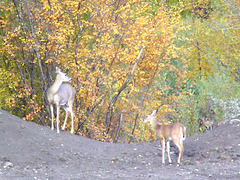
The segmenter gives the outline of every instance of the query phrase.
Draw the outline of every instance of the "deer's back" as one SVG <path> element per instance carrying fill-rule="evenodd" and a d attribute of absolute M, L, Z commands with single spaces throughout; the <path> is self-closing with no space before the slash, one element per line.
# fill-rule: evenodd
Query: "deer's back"
<path fill-rule="evenodd" d="M 158 125 L 156 129 L 156 134 L 158 138 L 160 138 L 164 137 L 164 139 L 169 140 L 171 140 L 173 136 L 177 136 L 176 135 L 178 136 L 180 132 L 181 127 L 184 132 L 184 126 L 180 123 L 173 123 L 175 124 L 165 125 Z"/>

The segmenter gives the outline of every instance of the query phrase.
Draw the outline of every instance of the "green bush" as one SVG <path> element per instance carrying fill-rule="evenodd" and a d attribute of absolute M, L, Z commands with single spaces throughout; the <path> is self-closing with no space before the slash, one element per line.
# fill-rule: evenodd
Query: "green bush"
<path fill-rule="evenodd" d="M 191 89 L 191 95 L 184 95 L 179 104 L 178 108 L 178 112 L 181 120 L 187 128 L 188 135 L 194 135 L 200 133 L 198 120 L 201 118 L 204 118 L 214 122 L 214 124 L 219 124 L 224 121 L 240 116 L 240 98 L 239 83 L 235 81 L 232 81 L 226 78 L 226 76 L 220 75 L 216 75 L 205 79 L 201 79 L 194 88 Z"/>

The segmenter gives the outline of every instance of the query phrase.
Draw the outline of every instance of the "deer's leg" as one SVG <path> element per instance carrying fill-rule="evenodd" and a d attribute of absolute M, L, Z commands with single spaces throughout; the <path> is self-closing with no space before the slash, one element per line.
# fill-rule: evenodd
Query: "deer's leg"
<path fill-rule="evenodd" d="M 170 165 L 172 163 L 170 155 L 170 141 L 167 141 L 166 148 L 167 148 L 168 158 Z"/>
<path fill-rule="evenodd" d="M 71 131 L 72 135 L 74 132 L 74 114 L 72 110 L 72 108 L 70 112 L 71 114 L 72 123 L 71 126 L 72 124 Z"/>
<path fill-rule="evenodd" d="M 181 141 L 182 142 L 178 141 L 174 141 L 174 142 L 178 148 L 179 150 L 178 164 L 179 165 L 181 165 L 182 161 L 183 152 L 184 150 L 183 146 L 183 142 Z"/>
<path fill-rule="evenodd" d="M 57 133 L 60 133 L 59 126 L 59 116 L 60 110 L 60 106 L 57 106 L 57 119 L 56 117 L 57 123 Z"/>
<path fill-rule="evenodd" d="M 50 105 L 51 119 L 52 122 L 51 129 L 54 130 L 54 118 L 53 105 L 51 103 Z"/>
<path fill-rule="evenodd" d="M 69 110 L 65 109 L 65 106 L 64 109 L 66 113 L 64 123 L 62 127 L 62 130 L 65 130 L 67 120 L 68 116 L 68 111 Z"/>
<path fill-rule="evenodd" d="M 162 163 L 164 166 L 165 162 L 165 140 L 163 139 L 159 140 L 161 141 L 162 151 Z"/>
<path fill-rule="evenodd" d="M 183 141 L 180 142 L 180 143 L 182 150 L 181 152 L 180 163 L 182 163 L 182 159 L 184 151 Z"/>

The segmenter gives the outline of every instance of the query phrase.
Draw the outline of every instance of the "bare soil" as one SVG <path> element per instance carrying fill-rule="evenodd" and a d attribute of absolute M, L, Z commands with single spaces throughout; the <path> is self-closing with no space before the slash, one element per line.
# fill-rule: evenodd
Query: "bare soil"
<path fill-rule="evenodd" d="M 176 166 L 178 151 L 174 144 L 171 144 L 171 155 L 173 164 L 161 165 L 161 154 L 159 142 L 131 144 L 115 144 L 100 142 L 64 132 L 58 134 L 50 129 L 31 122 L 27 122 L 0 109 L 0 180 L 16 179 L 18 180 L 25 179 L 55 179 L 59 180 L 64 179 L 196 179 L 240 179 L 240 122 L 227 123 L 197 136 L 189 137 L 184 141 L 185 152 L 183 158 L 183 165 L 178 167 Z"/>

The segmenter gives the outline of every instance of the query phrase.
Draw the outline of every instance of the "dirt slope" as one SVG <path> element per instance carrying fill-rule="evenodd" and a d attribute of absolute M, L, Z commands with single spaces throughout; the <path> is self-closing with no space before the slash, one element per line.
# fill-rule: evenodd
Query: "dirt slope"
<path fill-rule="evenodd" d="M 40 126 L 34 123 L 24 121 L 0 109 L 0 179 L 25 179 L 98 179 L 240 179 L 240 123 L 235 123 L 222 125 L 212 130 L 197 136 L 187 138 L 184 143 L 185 151 L 183 158 L 183 165 L 176 168 L 177 155 L 178 151 L 172 143 L 171 147 L 173 164 L 161 166 L 161 153 L 159 147 L 159 142 L 134 144 L 113 144 L 100 142 L 63 132 L 59 134 L 46 127 Z"/>

